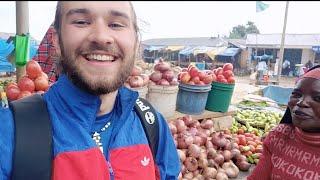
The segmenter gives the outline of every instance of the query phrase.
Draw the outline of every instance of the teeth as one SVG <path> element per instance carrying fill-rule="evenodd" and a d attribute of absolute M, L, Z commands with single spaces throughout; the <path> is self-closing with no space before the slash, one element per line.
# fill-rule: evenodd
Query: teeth
<path fill-rule="evenodd" d="M 114 60 L 114 56 L 105 55 L 95 54 L 89 54 L 85 57 L 88 57 L 86 58 L 92 60 L 105 61 L 112 61 Z"/>

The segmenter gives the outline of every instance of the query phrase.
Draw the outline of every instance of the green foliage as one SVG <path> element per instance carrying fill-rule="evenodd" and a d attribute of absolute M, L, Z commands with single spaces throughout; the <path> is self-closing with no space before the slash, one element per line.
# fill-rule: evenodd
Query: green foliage
<path fill-rule="evenodd" d="M 260 33 L 257 27 L 254 23 L 255 22 L 248 21 L 246 25 L 238 25 L 232 28 L 232 32 L 230 32 L 229 37 L 229 38 L 236 39 L 245 38 L 247 34 L 254 33 L 260 34 L 258 33 Z"/>

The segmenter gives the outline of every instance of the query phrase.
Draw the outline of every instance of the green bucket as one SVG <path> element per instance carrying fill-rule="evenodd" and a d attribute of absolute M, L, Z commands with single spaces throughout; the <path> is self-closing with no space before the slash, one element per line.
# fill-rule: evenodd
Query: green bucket
<path fill-rule="evenodd" d="M 230 104 L 234 89 L 235 84 L 228 84 L 216 82 L 214 82 L 210 85 L 212 85 L 211 91 L 209 93 L 207 100 L 205 109 L 210 111 L 219 112 L 227 112 Z"/>

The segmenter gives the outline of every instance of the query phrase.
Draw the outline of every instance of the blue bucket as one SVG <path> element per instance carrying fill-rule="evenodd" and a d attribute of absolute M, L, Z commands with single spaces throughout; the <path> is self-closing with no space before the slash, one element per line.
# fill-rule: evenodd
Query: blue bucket
<path fill-rule="evenodd" d="M 208 95 L 210 90 L 211 90 L 211 84 L 207 85 L 201 85 L 203 86 L 197 85 L 192 85 L 184 84 L 180 83 L 179 86 L 179 91 L 178 91 L 176 107 L 178 111 L 185 114 L 196 115 L 202 114 L 204 112 Z"/>

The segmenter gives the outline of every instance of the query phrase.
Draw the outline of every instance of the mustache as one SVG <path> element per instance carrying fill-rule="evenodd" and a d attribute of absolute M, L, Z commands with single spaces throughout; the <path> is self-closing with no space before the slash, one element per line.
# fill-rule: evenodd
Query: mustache
<path fill-rule="evenodd" d="M 90 52 L 97 51 L 106 51 L 104 52 L 109 53 L 115 56 L 123 58 L 124 54 L 118 46 L 114 44 L 103 45 L 96 43 L 91 43 L 86 47 L 77 48 L 75 53 L 78 54 L 89 54 Z"/>

